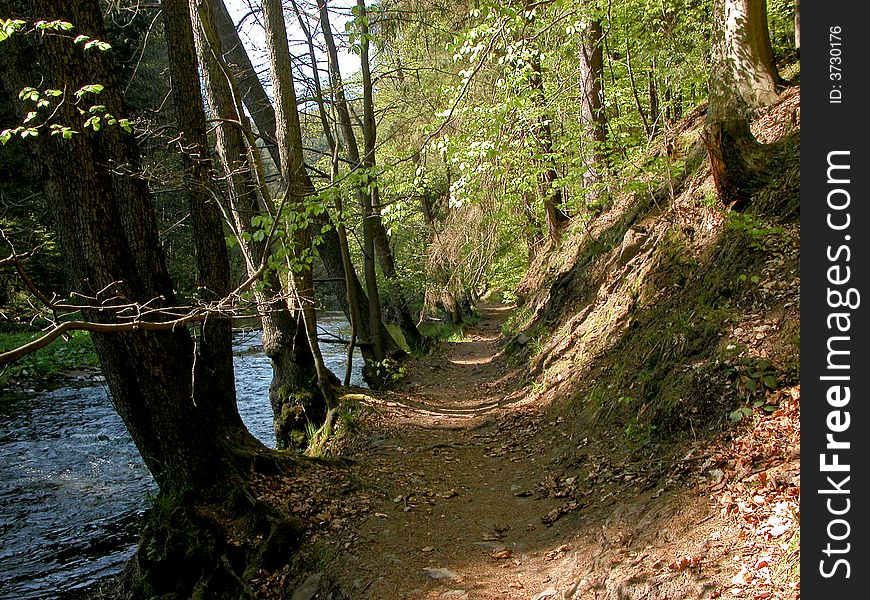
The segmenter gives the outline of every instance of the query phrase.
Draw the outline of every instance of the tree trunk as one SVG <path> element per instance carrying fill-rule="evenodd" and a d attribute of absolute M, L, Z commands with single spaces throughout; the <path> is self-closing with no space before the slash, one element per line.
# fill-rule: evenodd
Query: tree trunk
<path fill-rule="evenodd" d="M 205 302 L 216 302 L 231 292 L 229 259 L 224 238 L 221 214 L 212 189 L 214 174 L 209 156 L 204 113 L 189 8 L 187 0 L 164 0 L 163 13 L 173 94 L 184 173 L 183 177 L 194 233 L 197 269 L 199 275 L 198 290 L 200 299 Z M 193 384 L 198 406 L 214 407 L 214 418 L 231 419 L 234 430 L 245 434 L 246 442 L 251 437 L 242 423 L 237 410 L 233 367 L 231 322 L 227 319 L 214 318 L 206 321 L 200 328 Z"/>
<path fill-rule="evenodd" d="M 719 0 L 718 5 L 724 29 L 724 44 L 721 49 L 722 55 L 720 59 L 723 64 L 719 69 L 726 71 L 729 82 L 738 92 L 747 106 L 756 108 L 772 104 L 777 100 L 776 84 L 779 78 L 775 67 L 767 20 L 766 0 Z"/>
<path fill-rule="evenodd" d="M 357 200 L 363 212 L 363 245 L 364 277 L 367 289 L 369 330 L 373 356 L 377 363 L 385 358 L 385 348 L 379 296 L 375 268 L 374 245 L 372 232 L 373 226 L 371 216 L 371 196 L 363 190 L 362 186 L 357 186 L 356 190 Z M 349 159 L 355 169 L 363 165 L 360 157 L 338 64 L 338 55 L 330 24 L 327 6 L 325 0 L 317 0 L 324 40 L 326 44 L 333 98 L 339 122 L 339 130 L 344 140 Z M 368 71 L 367 56 L 362 62 Z"/>
<path fill-rule="evenodd" d="M 800 35 L 800 0 L 795 0 L 794 18 L 795 38 L 795 48 L 799 50 L 801 46 Z"/>
<path fill-rule="evenodd" d="M 205 0 L 209 3 L 224 57 L 236 79 L 244 103 L 248 110 L 260 136 L 264 142 L 276 167 L 280 169 L 280 158 L 275 135 L 276 122 L 274 108 L 259 78 L 223 0 Z"/>
<path fill-rule="evenodd" d="M 752 109 L 776 99 L 773 74 L 767 67 L 767 53 L 761 48 L 765 39 L 769 48 L 764 0 L 720 0 L 717 4 L 709 95 L 709 103 L 703 136 L 710 160 L 717 191 L 723 202 L 734 210 L 741 210 L 747 206 L 758 183 L 760 167 L 756 158 L 759 144 L 751 133 L 749 122 Z"/>
<path fill-rule="evenodd" d="M 296 97 L 292 76 L 292 69 L 282 4 L 280 0 L 264 0 L 263 7 L 266 35 L 266 44 L 270 62 L 271 77 L 275 101 L 276 133 L 281 165 L 281 175 L 290 211 L 302 215 L 306 213 L 305 198 L 313 193 L 313 186 L 306 172 L 303 155 L 301 126 L 296 105 Z M 310 233 L 307 227 L 299 227 L 293 234 L 291 250 L 294 260 L 289 269 L 300 305 L 300 310 L 314 361 L 318 385 L 325 401 L 327 410 L 334 408 L 334 394 L 331 381 L 320 350 L 317 335 L 314 293 L 311 264 L 313 249 Z"/>
<path fill-rule="evenodd" d="M 579 62 L 582 87 L 580 102 L 580 122 L 583 128 L 584 136 L 590 147 L 590 151 L 584 153 L 586 160 L 586 172 L 583 177 L 588 200 L 595 200 L 599 194 L 597 189 L 601 179 L 600 173 L 604 171 L 607 157 L 606 140 L 606 116 L 604 110 L 602 85 L 604 69 L 603 52 L 603 32 L 600 19 L 590 19 L 587 32 L 583 35 L 579 56 Z"/>
<path fill-rule="evenodd" d="M 538 143 L 539 150 L 542 156 L 541 190 L 544 200 L 544 205 L 549 236 L 552 242 L 559 242 L 569 220 L 563 209 L 563 195 L 561 187 L 558 183 L 558 176 L 554 157 L 552 132 L 550 123 L 552 119 L 547 112 L 548 105 L 544 88 L 542 67 L 539 53 L 533 51 L 529 60 L 530 65 L 529 86 L 532 92 L 534 105 L 539 114 L 535 117 L 533 125 L 533 134 Z M 534 22 L 534 14 L 530 6 L 531 2 L 526 0 L 526 21 L 531 26 Z"/>
<path fill-rule="evenodd" d="M 318 375 L 315 361 L 300 317 L 293 312 L 277 275 L 273 273 L 268 277 L 265 288 L 254 294 L 262 327 L 263 348 L 273 366 L 273 378 L 269 392 L 269 400 L 274 413 L 276 441 L 280 448 L 301 447 L 305 439 L 305 427 L 308 422 L 319 423 L 326 414 L 325 401 L 317 385 Z M 239 114 L 233 99 L 233 88 L 219 62 L 220 48 L 213 48 L 209 40 L 216 39 L 208 4 L 201 3 L 197 15 L 197 50 L 202 63 L 206 94 L 211 109 L 220 122 L 215 131 L 216 147 L 223 166 L 226 183 L 228 213 L 245 259 L 248 276 L 254 275 L 267 260 L 271 249 L 262 241 L 255 241 L 258 229 L 252 225 L 251 218 L 262 214 L 262 201 L 252 174 L 254 167 L 249 161 L 249 151 L 239 123 L 245 116 Z"/>
<path fill-rule="evenodd" d="M 116 126 L 103 126 L 98 132 L 86 127 L 75 103 L 70 99 L 58 103 L 52 119 L 81 132 L 68 139 L 45 132 L 36 138 L 46 171 L 45 190 L 54 210 L 55 225 L 71 286 L 91 306 L 85 316 L 94 322 L 110 324 L 124 321 L 121 305 L 136 303 L 156 309 L 174 306 L 176 301 L 159 242 L 156 219 L 144 179 L 136 175 L 142 171 L 133 137 Z M 211 417 L 211 407 L 198 405 L 193 385 L 194 343 L 186 327 L 162 330 L 92 334 L 113 402 L 146 464 L 163 492 L 188 490 L 200 494 L 235 473 L 233 452 L 222 440 L 238 438 L 236 432 L 225 429 L 228 421 Z M 13 86 L 30 83 L 71 93 L 99 80 L 105 87 L 96 100 L 113 116 L 127 114 L 108 53 L 84 53 L 81 46 L 58 34 L 37 36 L 40 82 L 22 82 L 25 70 L 15 66 L 21 57 L 18 39 L 4 41 L 1 79 Z M 64 3 L 36 0 L 30 6 L 38 18 L 74 22 L 75 31 L 102 40 L 106 39 L 98 0 L 73 0 Z M 0 2 L 3 15 L 13 15 L 8 3 Z"/>
<path fill-rule="evenodd" d="M 140 551 L 131 561 L 119 593 L 125 597 L 242 597 L 250 585 L 239 578 L 217 576 L 230 564 L 247 574 L 268 567 L 264 547 L 272 547 L 272 554 L 290 557 L 298 530 L 290 517 L 255 500 L 246 480 L 251 468 L 277 468 L 278 457 L 251 438 L 241 448 L 236 443 L 241 437 L 231 430 L 230 420 L 215 419 L 215 406 L 201 401 L 202 387 L 197 391 L 194 342 L 186 326 L 167 327 L 151 322 L 148 329 L 96 333 L 92 335 L 114 406 L 161 490 L 147 521 Z M 46 172 L 45 191 L 54 211 L 55 227 L 77 303 L 88 301 L 92 306 L 83 312 L 90 322 L 109 328 L 130 323 L 129 307 L 147 308 L 143 322 L 158 318 L 160 307 L 169 307 L 174 318 L 178 310 L 161 250 L 156 220 L 132 135 L 107 122 L 97 132 L 83 124 L 89 113 L 81 114 L 71 94 L 97 81 L 105 86 L 97 98 L 85 100 L 105 105 L 105 112 L 120 117 L 127 115 L 110 52 L 87 52 L 72 40 L 78 34 L 105 41 L 99 0 L 33 0 L 29 19 L 61 20 L 75 24 L 70 35 L 39 35 L 35 37 L 40 81 L 23 81 L 25 60 L 18 35 L 4 42 L 0 60 L 0 79 L 9 87 L 37 84 L 66 92 L 56 106 L 51 119 L 78 132 L 69 139 L 43 131 L 36 140 Z M 9 1 L 0 0 L 0 14 L 12 16 Z"/>
<path fill-rule="evenodd" d="M 424 351 L 427 346 L 426 340 L 420 333 L 413 319 L 406 295 L 400 281 L 393 252 L 391 248 L 387 231 L 383 224 L 380 212 L 379 191 L 377 187 L 372 189 L 373 209 L 375 213 L 373 234 L 376 254 L 384 277 L 391 285 L 390 294 L 391 300 L 386 306 L 395 313 L 393 321 L 398 324 L 408 346 L 414 351 Z"/>

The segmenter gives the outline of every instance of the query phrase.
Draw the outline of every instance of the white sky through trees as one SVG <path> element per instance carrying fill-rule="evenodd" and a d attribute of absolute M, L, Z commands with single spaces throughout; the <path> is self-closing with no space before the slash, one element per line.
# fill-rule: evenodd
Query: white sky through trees
<path fill-rule="evenodd" d="M 267 76 L 269 68 L 265 45 L 265 38 L 261 14 L 261 0 L 224 0 L 254 66 L 264 83 L 267 93 L 271 95 L 271 85 Z M 294 59 L 294 76 L 298 83 L 300 75 L 311 77 L 307 44 L 292 6 L 289 2 L 285 2 L 285 17 L 291 55 Z M 333 30 L 340 45 L 345 36 L 345 25 L 350 17 L 350 7 L 355 4 L 353 0 L 331 0 L 329 4 Z M 342 76 L 348 79 L 360 69 L 359 57 L 339 45 L 339 63 Z M 312 19 L 309 26 L 312 30 L 316 46 L 322 43 L 314 0 L 296 0 L 304 11 L 310 3 Z M 321 81 L 327 82 L 327 61 L 325 52 L 321 52 L 318 57 Z M 301 91 L 297 82 L 297 94 L 302 95 Z"/>

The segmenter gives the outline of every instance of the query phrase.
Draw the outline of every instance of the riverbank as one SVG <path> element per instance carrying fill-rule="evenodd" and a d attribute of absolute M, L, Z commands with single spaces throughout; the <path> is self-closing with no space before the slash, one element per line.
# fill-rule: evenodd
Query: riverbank
<path fill-rule="evenodd" d="M 0 374 L 0 390 L 15 393 L 26 393 L 38 390 L 52 389 L 66 385 L 83 385 L 100 382 L 99 361 L 88 333 L 83 331 L 73 331 L 49 345 L 23 357 L 17 361 L 5 367 Z M 27 328 L 17 328 L 13 330 L 0 332 L 0 353 L 15 349 L 40 337 L 44 332 Z"/>

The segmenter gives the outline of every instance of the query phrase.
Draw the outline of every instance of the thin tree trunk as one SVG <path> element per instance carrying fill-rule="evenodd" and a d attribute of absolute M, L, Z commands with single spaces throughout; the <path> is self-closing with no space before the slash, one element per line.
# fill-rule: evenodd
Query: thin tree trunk
<path fill-rule="evenodd" d="M 603 29 L 599 19 L 591 19 L 582 40 L 579 56 L 580 73 L 582 85 L 580 121 L 583 128 L 585 139 L 591 144 L 591 152 L 587 153 L 590 158 L 586 166 L 588 175 L 584 175 L 585 187 L 594 187 L 600 180 L 598 173 L 605 168 L 607 156 L 606 141 L 606 116 L 604 111 L 602 83 L 604 70 L 603 51 Z"/>
<path fill-rule="evenodd" d="M 368 299 L 368 319 L 373 353 L 376 362 L 382 361 L 385 355 L 385 348 L 379 296 L 376 277 L 374 270 L 374 251 L 371 233 L 371 197 L 358 185 L 356 191 L 358 203 L 363 210 L 364 270 Z M 326 1 L 318 0 L 318 6 L 322 32 L 326 43 L 333 97 L 338 118 L 339 130 L 344 139 L 348 157 L 354 168 L 358 168 L 362 163 L 359 152 L 338 64 L 338 55 L 330 23 Z M 366 205 L 370 208 L 366 211 Z"/>
<path fill-rule="evenodd" d="M 305 198 L 313 193 L 313 187 L 305 170 L 302 146 L 301 128 L 296 102 L 283 8 L 280 0 L 264 0 L 263 9 L 272 83 L 275 100 L 276 134 L 281 164 L 281 174 L 290 210 L 302 214 L 306 213 Z M 310 233 L 307 227 L 300 227 L 293 233 L 292 250 L 295 264 L 290 265 L 293 280 L 316 369 L 318 385 L 326 403 L 327 410 L 334 408 L 335 394 L 318 344 L 311 260 L 313 249 Z"/>
<path fill-rule="evenodd" d="M 268 396 L 274 413 L 276 441 L 280 448 L 299 446 L 303 443 L 306 422 L 321 422 L 326 412 L 323 398 L 317 385 L 318 373 L 305 328 L 298 315 L 293 313 L 277 276 L 272 274 L 264 288 L 254 293 L 262 328 L 263 351 L 272 360 L 273 376 Z M 267 259 L 270 249 L 264 241 L 255 241 L 258 229 L 252 225 L 251 218 L 262 214 L 264 199 L 259 196 L 259 186 L 252 171 L 256 169 L 250 162 L 254 153 L 246 141 L 241 122 L 246 117 L 238 112 L 237 101 L 233 100 L 233 87 L 228 80 L 232 75 L 225 72 L 219 63 L 220 49 L 211 42 L 216 39 L 208 3 L 201 3 L 197 17 L 197 48 L 203 67 L 206 94 L 210 107 L 220 121 L 215 131 L 216 147 L 222 163 L 227 184 L 228 216 L 231 220 L 244 257 L 248 274 L 252 276 Z"/>
<path fill-rule="evenodd" d="M 248 110 L 260 136 L 264 141 L 275 166 L 280 169 L 280 159 L 275 134 L 276 125 L 274 108 L 259 78 L 223 0 L 199 0 L 209 2 L 223 54 L 235 77 L 244 103 Z"/>
<path fill-rule="evenodd" d="M 543 197 L 549 236 L 552 242 L 556 242 L 560 240 L 569 219 L 563 210 L 563 195 L 561 187 L 558 183 L 558 176 L 554 156 L 552 131 L 550 123 L 552 118 L 547 114 L 547 102 L 543 82 L 542 68 L 538 53 L 533 53 L 530 62 L 531 70 L 529 85 L 532 91 L 536 108 L 540 114 L 535 117 L 534 132 L 540 151 L 543 156 L 543 171 L 541 175 L 541 189 Z"/>

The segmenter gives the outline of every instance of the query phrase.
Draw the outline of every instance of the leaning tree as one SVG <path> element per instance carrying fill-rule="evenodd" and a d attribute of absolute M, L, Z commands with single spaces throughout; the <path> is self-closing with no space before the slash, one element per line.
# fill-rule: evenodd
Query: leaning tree
<path fill-rule="evenodd" d="M 178 596 L 239 597 L 246 585 L 238 575 L 289 557 L 299 529 L 292 518 L 258 500 L 251 487 L 251 472 L 293 467 L 293 460 L 264 447 L 246 431 L 229 390 L 217 390 L 197 363 L 204 355 L 215 374 L 228 341 L 227 335 L 203 335 L 234 294 L 194 307 L 179 307 L 164 259 L 149 191 L 141 172 L 138 149 L 130 129 L 116 71 L 106 39 L 99 0 L 34 0 L 25 7 L 13 0 L 0 0 L 0 15 L 16 22 L 5 31 L 0 61 L 0 77 L 8 90 L 23 90 L 22 137 L 34 137 L 46 176 L 44 193 L 54 209 L 54 224 L 72 291 L 71 300 L 54 308 L 78 312 L 82 318 L 60 324 L 48 337 L 73 327 L 90 330 L 114 405 L 160 490 L 130 572 L 134 597 Z M 180 3 L 167 2 L 174 18 L 184 14 Z M 231 374 L 219 373 L 221 381 L 232 381 Z M 202 220 L 194 219 L 194 228 L 200 229 Z M 210 345 L 212 352 L 202 353 L 203 345 Z"/>

